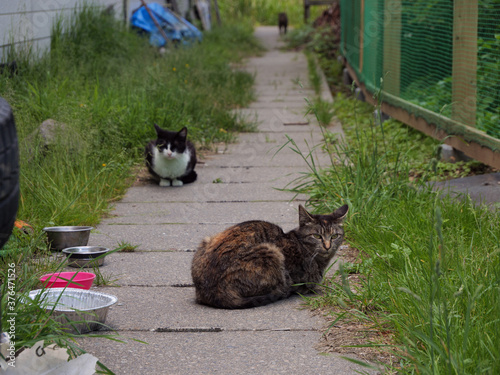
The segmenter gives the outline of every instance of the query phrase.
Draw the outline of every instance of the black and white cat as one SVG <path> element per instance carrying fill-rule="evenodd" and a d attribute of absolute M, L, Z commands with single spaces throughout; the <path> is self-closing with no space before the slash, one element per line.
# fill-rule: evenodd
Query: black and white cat
<path fill-rule="evenodd" d="M 146 164 L 150 172 L 154 177 L 159 178 L 159 186 L 181 186 L 184 184 L 193 182 L 198 178 L 194 168 L 197 161 L 196 156 L 196 152 L 193 144 L 187 140 L 187 128 L 185 127 L 178 132 L 172 132 L 161 128 L 156 124 L 154 124 L 158 139 L 150 141 L 147 145 L 145 150 Z"/>

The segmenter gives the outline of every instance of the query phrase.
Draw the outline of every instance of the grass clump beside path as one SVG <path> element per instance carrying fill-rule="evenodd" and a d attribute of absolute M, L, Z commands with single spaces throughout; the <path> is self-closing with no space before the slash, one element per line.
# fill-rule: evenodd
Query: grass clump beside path
<path fill-rule="evenodd" d="M 408 153 L 412 152 L 406 142 L 385 138 L 383 125 L 373 123 L 370 131 L 359 131 L 346 143 L 337 143 L 329 147 L 336 156 L 330 168 L 318 171 L 312 162 L 307 161 L 312 170 L 309 178 L 295 183 L 293 191 L 310 195 L 308 204 L 321 213 L 330 212 L 345 202 L 350 206 L 349 217 L 345 225 L 347 243 L 360 252 L 357 259 L 344 265 L 340 273 L 331 280 L 325 280 L 323 295 L 307 300 L 311 306 L 329 311 L 336 325 L 356 321 L 362 322 L 364 332 L 379 332 L 365 341 L 364 346 L 390 348 L 400 360 L 384 365 L 389 372 L 395 369 L 403 373 L 444 374 L 497 374 L 500 370 L 500 231 L 498 211 L 475 205 L 467 196 L 461 199 L 436 192 L 422 179 L 410 180 L 411 165 Z M 354 110 L 352 117 L 364 122 L 367 118 Z M 431 163 L 428 173 L 436 172 Z"/>
<path fill-rule="evenodd" d="M 345 225 L 347 243 L 360 252 L 356 260 L 345 265 L 336 280 L 326 280 L 324 295 L 308 300 L 312 307 L 332 308 L 339 320 L 360 320 L 368 331 L 384 332 L 384 336 L 367 341 L 367 346 L 388 345 L 383 339 L 389 333 L 394 337 L 393 350 L 402 360 L 395 366 L 402 368 L 404 373 L 447 374 L 498 373 L 500 353 L 500 238 L 499 215 L 483 206 L 478 208 L 467 198 L 461 200 L 435 192 L 420 180 L 411 184 L 408 179 L 409 168 L 398 155 L 378 154 L 371 149 L 376 140 L 370 136 L 356 144 L 337 146 L 337 152 L 341 159 L 324 171 L 314 170 L 311 179 L 300 183 L 294 191 L 310 194 L 309 204 L 319 212 L 329 212 L 345 202 L 350 206 L 349 217 Z"/>
<path fill-rule="evenodd" d="M 461 198 L 433 191 L 427 181 L 444 177 L 435 153 L 438 143 L 395 121 L 379 124 L 372 119 L 374 107 L 350 98 L 344 93 L 339 93 L 330 108 L 314 103 L 311 109 L 319 117 L 329 117 L 319 111 L 328 110 L 341 121 L 346 135 L 346 142 L 341 142 L 324 129 L 326 148 L 332 152 L 332 166 L 320 171 L 310 159 L 306 160 L 310 170 L 310 177 L 294 182 L 293 192 L 309 194 L 308 204 L 320 213 L 330 212 L 340 205 L 348 203 L 350 210 L 345 226 L 347 243 L 356 250 L 357 257 L 344 264 L 334 278 L 324 282 L 322 295 L 306 299 L 312 308 L 321 308 L 333 318 L 326 336 L 350 324 L 362 327 L 363 347 L 355 353 L 380 350 L 393 353 L 392 359 L 381 364 L 385 373 L 433 374 L 500 374 L 500 211 L 475 204 L 466 195 Z M 333 351 L 352 352 L 356 348 L 334 347 L 338 342 L 332 341 Z M 365 357 L 375 362 L 380 356 Z M 347 341 L 346 346 L 360 344 Z M 338 80 L 330 77 L 330 83 Z M 291 147 L 296 148 L 292 140 Z"/>
<path fill-rule="evenodd" d="M 153 122 L 171 130 L 179 130 L 184 126 L 188 127 L 190 139 L 201 149 L 210 147 L 214 142 L 232 141 L 234 132 L 250 129 L 251 125 L 241 120 L 231 110 L 247 104 L 253 97 L 253 76 L 249 73 L 232 69 L 230 64 L 260 51 L 251 27 L 245 22 L 216 28 L 204 34 L 203 41 L 189 47 L 169 48 L 163 56 L 148 43 L 148 38 L 142 38 L 96 8 L 83 7 L 69 19 L 61 19 L 53 26 L 50 51 L 35 57 L 35 51 L 11 51 L 7 59 L 17 61 L 18 73 L 12 76 L 6 72 L 0 76 L 0 95 L 10 103 L 14 113 L 20 146 L 20 177 L 21 195 L 17 217 L 33 225 L 33 233 L 16 230 L 4 248 L 10 253 L 0 258 L 2 328 L 7 331 L 6 311 L 16 312 L 16 350 L 42 339 L 73 348 L 74 353 L 79 354 L 69 335 L 40 308 L 26 304 L 26 293 L 39 287 L 38 279 L 42 274 L 62 269 L 61 261 L 47 255 L 42 227 L 56 225 L 95 225 L 107 211 L 109 203 L 122 195 L 133 180 L 135 165 L 143 165 L 143 150 L 147 141 L 155 137 Z M 43 148 L 39 137 L 34 136 L 40 124 L 48 118 L 64 125 L 63 130 L 55 132 L 55 138 L 48 149 Z M 9 284 L 7 271 L 15 275 L 15 284 Z M 8 295 L 16 296 L 14 301 L 8 300 Z"/>
<path fill-rule="evenodd" d="M 109 201 L 124 192 L 132 164 L 142 161 L 143 148 L 147 141 L 155 137 L 153 122 L 175 131 L 187 125 L 190 138 L 200 147 L 209 147 L 213 142 L 230 141 L 233 133 L 249 127 L 229 110 L 244 105 L 252 99 L 253 77 L 248 73 L 231 70 L 229 63 L 258 50 L 250 28 L 243 25 L 218 28 L 204 35 L 204 41 L 189 48 L 169 49 L 163 57 L 142 38 L 125 29 L 113 19 L 91 8 L 85 8 L 68 20 L 62 20 L 54 26 L 51 51 L 36 60 L 21 54 L 10 56 L 20 66 L 18 76 L 0 76 L 0 93 L 13 107 L 21 148 L 21 200 L 18 216 L 38 228 L 51 223 L 58 225 L 95 224 L 102 215 Z M 48 118 L 67 125 L 65 130 L 57 134 L 56 143 L 47 151 L 36 150 L 40 145 L 29 136 Z"/>

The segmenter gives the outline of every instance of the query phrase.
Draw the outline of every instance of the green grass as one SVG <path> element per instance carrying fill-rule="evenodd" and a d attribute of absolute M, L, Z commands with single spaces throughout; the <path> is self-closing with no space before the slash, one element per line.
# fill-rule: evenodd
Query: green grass
<path fill-rule="evenodd" d="M 237 131 L 249 129 L 250 125 L 241 120 L 229 110 L 245 105 L 253 98 L 253 77 L 248 73 L 231 69 L 229 63 L 240 60 L 245 54 L 256 53 L 260 49 L 253 38 L 251 28 L 243 25 L 229 25 L 206 34 L 202 43 L 191 48 L 170 49 L 163 57 L 143 39 L 125 29 L 113 20 L 88 7 L 70 19 L 61 20 L 54 26 L 51 52 L 36 60 L 29 56 L 12 52 L 10 59 L 19 61 L 20 74 L 11 78 L 4 76 L 0 77 L 0 91 L 13 108 L 20 142 L 21 186 L 21 198 L 18 216 L 38 229 L 47 224 L 64 225 L 96 224 L 108 206 L 109 200 L 121 195 L 129 184 L 131 167 L 137 163 L 142 163 L 143 148 L 147 141 L 155 137 L 153 122 L 173 130 L 188 126 L 190 139 L 200 148 L 207 148 L 214 142 L 231 141 Z M 56 144 L 43 153 L 37 141 L 29 140 L 29 136 L 45 120 L 50 118 L 65 124 L 65 130 L 58 135 Z"/>
<path fill-rule="evenodd" d="M 317 69 L 318 69 L 315 59 L 315 55 L 311 53 L 306 51 L 305 53 L 307 61 L 308 67 L 308 76 L 310 83 L 312 87 L 315 92 L 316 96 L 320 95 L 321 85 L 321 79 L 322 79 Z"/>
<path fill-rule="evenodd" d="M 268 25 L 276 25 L 277 31 L 278 14 L 286 11 L 290 26 L 298 27 L 304 25 L 304 6 L 302 1 L 288 0 L 218 0 L 222 21 L 229 20 L 242 19 L 253 24 Z M 309 22 L 314 21 L 328 6 L 312 6 L 310 9 L 310 14 Z"/>
<path fill-rule="evenodd" d="M 369 330 L 378 331 L 393 337 L 392 346 L 386 347 L 386 341 L 368 341 L 365 346 L 390 350 L 401 359 L 397 363 L 381 364 L 383 371 L 414 374 L 500 374 L 500 213 L 475 204 L 466 195 L 460 199 L 433 191 L 427 181 L 465 176 L 485 167 L 477 162 L 451 164 L 438 161 L 438 142 L 394 120 L 381 123 L 374 120 L 372 105 L 355 100 L 350 92 L 338 86 L 340 69 L 333 56 L 325 56 L 323 47 L 314 42 L 315 31 L 304 28 L 289 36 L 294 48 L 305 44 L 308 51 L 315 51 L 334 93 L 334 104 L 311 101 L 310 110 L 322 125 L 325 142 L 324 149 L 330 150 L 332 159 L 331 167 L 320 170 L 306 149 L 304 161 L 310 173 L 291 184 L 293 192 L 309 194 L 308 205 L 318 213 L 328 213 L 346 202 L 350 208 L 345 226 L 347 243 L 360 251 L 356 262 L 342 265 L 333 279 L 324 281 L 322 295 L 305 299 L 311 308 L 323 307 L 333 315 L 333 324 L 358 320 Z M 326 126 L 331 114 L 342 123 L 346 137 L 345 141 L 334 138 Z M 287 146 L 299 151 L 292 138 Z"/>
<path fill-rule="evenodd" d="M 377 138 L 377 144 L 385 145 L 379 149 L 385 151 L 392 145 L 400 144 L 405 151 L 404 155 L 401 155 L 410 166 L 412 179 L 437 180 L 462 177 L 489 172 L 492 168 L 473 160 L 465 162 L 461 161 L 454 163 L 439 161 L 440 142 L 394 119 L 390 119 L 382 124 L 374 119 L 373 112 L 375 108 L 371 104 L 354 100 L 353 95 L 354 86 L 348 87 L 342 84 L 342 74 L 343 66 L 337 59 L 338 46 L 335 41 L 337 37 L 330 29 L 322 27 L 316 29 L 309 25 L 305 25 L 291 31 L 285 39 L 289 49 L 304 49 L 308 62 L 309 79 L 317 94 L 319 89 L 319 79 L 316 66 L 316 62 L 324 73 L 326 79 L 334 98 L 333 103 L 323 102 L 317 98 L 312 100 L 315 112 L 322 125 L 329 125 L 328 118 L 336 117 L 343 125 L 344 132 L 351 143 L 356 143 L 359 134 L 368 133 Z M 380 127 L 380 131 L 374 131 L 375 127 Z M 390 150 L 394 155 L 396 150 Z"/>
<path fill-rule="evenodd" d="M 500 236 L 499 215 L 483 206 L 476 206 L 466 197 L 462 200 L 435 192 L 421 178 L 410 183 L 411 160 L 408 156 L 413 152 L 406 144 L 384 135 L 383 127 L 374 125 L 370 132 L 357 131 L 356 138 L 347 143 L 334 144 L 336 158 L 326 170 L 318 170 L 311 158 L 305 160 L 311 171 L 309 178 L 296 181 L 292 191 L 309 195 L 308 205 L 318 212 L 330 212 L 345 202 L 350 206 L 349 217 L 345 225 L 347 242 L 361 252 L 360 264 L 349 264 L 343 268 L 340 288 L 327 279 L 324 296 L 308 300 L 311 306 L 343 306 L 347 317 L 370 321 L 374 329 L 389 331 L 395 334 L 394 351 L 400 356 L 403 373 L 444 374 L 497 374 L 500 370 Z M 361 283 L 350 285 L 346 272 L 359 273 Z M 298 149 L 292 139 L 289 146 Z M 355 110 L 351 117 L 357 118 Z"/>
<path fill-rule="evenodd" d="M 200 150 L 211 147 L 214 142 L 228 142 L 234 139 L 236 132 L 252 129 L 252 125 L 239 118 L 231 110 L 248 104 L 253 98 L 253 75 L 231 68 L 243 58 L 261 52 L 249 23 L 227 24 L 204 35 L 203 42 L 187 48 L 170 49 L 162 56 L 147 41 L 95 8 L 83 7 L 69 18 L 59 19 L 53 27 L 50 51 L 37 57 L 35 51 L 9 50 L 8 61 L 17 60 L 19 73 L 11 77 L 6 74 L 0 75 L 0 93 L 13 108 L 20 145 L 21 195 L 17 217 L 33 225 L 33 235 L 27 235 L 16 229 L 4 248 L 8 253 L 0 259 L 2 329 L 8 329 L 5 315 L 8 305 L 8 268 L 15 268 L 14 307 L 17 314 L 16 329 L 16 350 L 42 339 L 70 348 L 75 355 L 82 351 L 73 343 L 73 336 L 63 331 L 58 323 L 51 320 L 45 310 L 24 302 L 28 291 L 39 287 L 38 278 L 43 274 L 52 272 L 65 266 L 61 259 L 48 254 L 42 227 L 54 225 L 96 225 L 105 215 L 111 202 L 119 198 L 133 182 L 137 165 L 144 165 L 143 152 L 146 142 L 155 137 L 153 123 L 174 130 L 188 126 L 189 137 Z M 65 125 L 48 149 L 43 148 L 39 138 L 32 135 L 41 123 L 49 118 Z M 99 274 L 98 284 L 108 284 L 114 281 L 113 276 Z M 123 244 L 123 251 L 133 251 L 133 245 Z"/>

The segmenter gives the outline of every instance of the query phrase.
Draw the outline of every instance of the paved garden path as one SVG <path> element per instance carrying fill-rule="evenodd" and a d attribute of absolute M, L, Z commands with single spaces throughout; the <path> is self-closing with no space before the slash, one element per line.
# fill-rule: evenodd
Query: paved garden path
<path fill-rule="evenodd" d="M 125 242 L 138 246 L 135 252 L 119 253 L 108 256 L 101 270 L 104 275 L 114 275 L 120 287 L 103 287 L 100 291 L 116 295 L 119 301 L 109 312 L 107 323 L 122 336 L 145 341 L 148 345 L 128 340 L 125 344 L 98 338 L 85 338 L 82 343 L 85 349 L 96 356 L 117 374 L 354 374 L 356 366 L 334 355 L 321 355 L 313 348 L 319 341 L 325 324 L 321 317 L 314 316 L 306 309 L 301 309 L 301 297 L 295 297 L 266 306 L 243 310 L 221 310 L 195 304 L 190 268 L 193 251 L 203 238 L 244 220 L 260 219 L 274 222 L 289 230 L 298 225 L 297 206 L 305 199 L 289 193 L 276 190 L 308 170 L 301 157 L 287 147 L 275 154 L 290 135 L 304 151 L 321 140 L 321 133 L 314 118 L 304 118 L 306 107 L 305 97 L 313 98 L 314 93 L 309 87 L 306 58 L 299 52 L 283 52 L 277 49 L 279 43 L 278 28 L 257 28 L 256 35 L 268 49 L 265 55 L 247 60 L 245 69 L 256 74 L 257 101 L 241 112 L 258 120 L 258 132 L 240 134 L 238 142 L 197 166 L 198 182 L 179 188 L 167 188 L 151 185 L 132 187 L 121 201 L 117 203 L 111 216 L 103 220 L 91 237 L 90 244 L 114 247 Z M 328 157 L 318 150 L 317 161 L 328 164 Z M 331 101 L 331 96 L 324 84 L 323 98 Z"/>

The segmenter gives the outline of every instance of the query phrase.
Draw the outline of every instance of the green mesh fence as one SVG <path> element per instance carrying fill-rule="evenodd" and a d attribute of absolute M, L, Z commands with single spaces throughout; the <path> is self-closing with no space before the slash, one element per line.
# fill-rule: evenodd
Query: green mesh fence
<path fill-rule="evenodd" d="M 500 0 L 340 0 L 342 25 L 341 52 L 362 83 L 373 93 L 381 89 L 381 98 L 390 104 L 404 109 L 410 113 L 425 120 L 450 134 L 461 135 L 468 141 L 474 141 L 493 150 L 500 150 Z"/>

